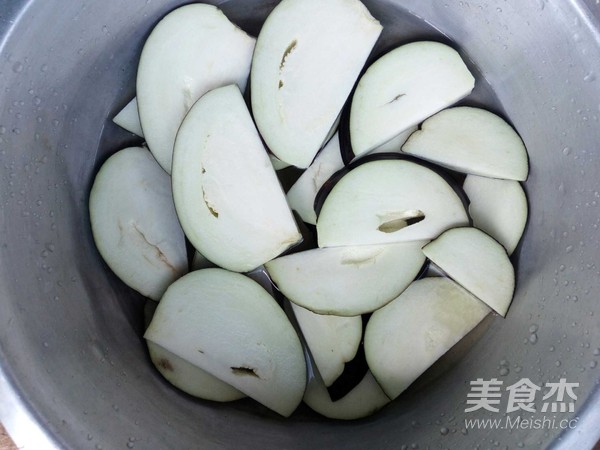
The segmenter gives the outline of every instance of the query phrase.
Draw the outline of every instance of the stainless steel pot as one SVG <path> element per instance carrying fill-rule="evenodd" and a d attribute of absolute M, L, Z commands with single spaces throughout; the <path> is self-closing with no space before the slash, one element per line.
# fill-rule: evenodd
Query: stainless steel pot
<path fill-rule="evenodd" d="M 443 448 L 589 448 L 600 438 L 600 366 L 600 275 L 600 205 L 600 7 L 598 0 L 364 0 L 372 12 L 387 27 L 382 46 L 423 38 L 448 39 L 468 58 L 478 74 L 478 88 L 470 103 L 483 103 L 507 116 L 525 139 L 531 160 L 531 175 L 526 185 L 531 207 L 529 224 L 518 258 L 518 291 L 507 319 L 491 319 L 488 331 L 443 374 L 414 388 L 375 417 L 354 423 L 326 422 L 302 408 L 291 420 L 280 419 L 248 401 L 226 406 L 196 401 L 170 388 L 150 366 L 142 339 L 142 299 L 123 286 L 102 263 L 91 239 L 86 200 L 94 173 L 108 154 L 134 141 L 108 119 L 133 96 L 136 66 L 143 40 L 159 18 L 182 2 L 174 0 L 70 0 L 0 0 L 0 314 L 0 417 L 17 441 L 35 449 L 55 446 L 69 448 Z M 499 378 L 506 387 L 525 377 L 540 386 L 563 378 L 578 384 L 574 413 L 550 413 L 559 419 L 579 417 L 574 429 L 466 429 L 465 419 L 506 418 L 502 413 L 464 411 L 471 380 Z M 254 34 L 277 0 L 217 1 L 229 17 Z M 543 417 L 541 411 L 522 415 Z"/>

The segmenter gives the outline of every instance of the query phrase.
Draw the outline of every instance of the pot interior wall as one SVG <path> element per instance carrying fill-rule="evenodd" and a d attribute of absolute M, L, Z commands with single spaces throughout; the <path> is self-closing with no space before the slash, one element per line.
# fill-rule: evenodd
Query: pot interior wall
<path fill-rule="evenodd" d="M 597 4 L 564 0 L 439 2 L 364 0 L 371 12 L 387 26 L 380 49 L 419 39 L 432 39 L 450 43 L 462 53 L 477 76 L 477 89 L 464 103 L 484 106 L 507 117 L 521 134 L 530 152 L 531 174 L 526 186 L 530 204 L 530 218 L 523 244 L 518 251 L 518 289 L 507 319 L 490 318 L 483 331 L 472 335 L 473 346 L 467 351 L 458 351 L 393 404 L 372 418 L 349 424 L 322 420 L 303 407 L 291 420 L 283 420 L 248 400 L 226 406 L 194 400 L 170 388 L 150 365 L 141 336 L 143 299 L 120 283 L 101 260 L 91 238 L 87 206 L 90 185 L 99 166 L 112 152 L 140 141 L 114 125 L 109 119 L 134 96 L 136 67 L 143 41 L 157 20 L 182 1 L 116 1 L 1 0 L 0 90 L 0 180 L 0 362 L 9 383 L 55 442 L 68 448 L 122 448 L 131 443 L 142 448 L 193 447 L 208 448 L 402 448 L 413 444 L 459 448 L 494 445 L 548 446 L 562 430 L 464 431 L 465 403 L 471 379 L 499 377 L 507 386 L 525 377 L 540 385 L 563 378 L 579 383 L 577 406 L 580 416 L 599 379 L 596 361 L 600 358 L 598 236 L 600 108 L 600 39 Z M 275 0 L 216 1 L 232 21 L 256 35 Z M 499 416 L 480 413 L 479 418 Z"/>

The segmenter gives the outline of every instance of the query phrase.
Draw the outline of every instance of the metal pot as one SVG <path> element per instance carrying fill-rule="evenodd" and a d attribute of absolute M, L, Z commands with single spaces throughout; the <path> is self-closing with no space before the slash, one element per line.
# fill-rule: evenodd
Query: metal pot
<path fill-rule="evenodd" d="M 90 185 L 97 168 L 109 154 L 135 141 L 109 120 L 133 96 L 137 61 L 145 38 L 158 19 L 183 1 L 172 0 L 72 0 L 0 0 L 0 180 L 0 416 L 17 442 L 36 449 L 55 446 L 69 448 L 470 448 L 474 447 L 591 448 L 600 436 L 600 368 L 595 367 L 600 357 L 599 247 L 600 197 L 600 6 L 597 0 L 439 0 L 364 0 L 371 12 L 387 26 L 381 48 L 426 37 L 451 42 L 469 59 L 479 85 L 469 104 L 483 104 L 509 118 L 524 139 L 531 159 L 531 174 L 526 186 L 531 208 L 529 224 L 518 256 L 518 290 L 507 319 L 490 319 L 488 329 L 440 374 L 418 385 L 374 417 L 351 424 L 327 421 L 302 408 L 290 420 L 283 420 L 246 400 L 227 406 L 194 400 L 170 388 L 151 367 L 141 335 L 143 300 L 117 280 L 100 259 L 91 238 L 87 207 Z M 562 378 L 578 384 L 573 412 L 541 412 L 542 392 L 538 392 L 535 414 L 522 411 L 503 414 L 509 386 L 523 378 L 541 387 Z M 216 1 L 230 18 L 254 34 L 277 0 Z M 464 412 L 475 379 L 503 381 L 501 412 Z M 574 427 L 468 427 L 464 419 L 513 417 L 538 418 L 555 416 L 556 421 L 578 417 Z"/>

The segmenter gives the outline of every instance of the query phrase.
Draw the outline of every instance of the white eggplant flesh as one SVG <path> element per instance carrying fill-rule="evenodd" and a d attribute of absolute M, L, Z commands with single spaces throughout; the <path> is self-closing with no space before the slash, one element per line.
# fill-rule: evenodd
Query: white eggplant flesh
<path fill-rule="evenodd" d="M 505 316 L 512 301 L 515 288 L 515 270 L 504 247 L 494 239 L 478 229 L 469 227 L 448 230 L 423 248 L 424 254 L 455 281 L 501 315 Z"/>
<path fill-rule="evenodd" d="M 140 137 L 144 137 L 143 131 L 141 127 L 139 116 L 137 101 L 136 96 L 113 118 L 113 122 L 122 128 Z"/>
<path fill-rule="evenodd" d="M 274 258 L 302 239 L 275 172 L 255 127 L 238 87 L 232 85 L 217 89 L 203 96 L 192 108 L 182 124 L 176 139 L 173 166 L 173 193 L 178 216 L 186 235 L 195 248 L 212 262 L 226 269 L 239 272 L 247 272 Z"/>
<path fill-rule="evenodd" d="M 307 168 L 324 144 L 382 30 L 381 24 L 371 16 L 366 7 L 359 0 L 282 0 L 268 17 L 258 37 L 252 64 L 251 79 L 251 94 L 252 110 L 258 127 L 268 147 L 280 160 L 301 168 Z"/>
<path fill-rule="evenodd" d="M 320 314 L 329 314 L 341 316 L 355 316 L 376 310 L 395 298 L 414 280 L 421 270 L 425 261 L 425 257 L 421 249 L 426 242 L 422 241 L 380 245 L 350 246 L 314 249 L 281 257 L 268 262 L 265 266 L 274 283 L 287 299 L 298 305 Z"/>
<path fill-rule="evenodd" d="M 219 402 L 225 402 L 234 401 L 246 397 L 243 393 L 205 371 L 150 341 L 147 341 L 148 348 L 151 360 L 154 365 L 164 378 L 175 387 L 192 396 L 203 399 Z"/>
<path fill-rule="evenodd" d="M 350 116 L 350 134 L 353 151 L 356 157 L 367 153 L 392 139 L 409 128 L 418 124 L 430 116 L 450 106 L 471 93 L 475 80 L 460 56 L 453 48 L 437 42 L 419 41 L 400 46 L 380 58 L 369 67 L 358 83 L 352 102 Z"/>
<path fill-rule="evenodd" d="M 294 314 L 318 370 L 326 387 L 330 385 L 342 374 L 346 362 L 351 361 L 355 356 L 362 338 L 362 320 L 360 316 L 346 317 L 327 315 L 320 315 L 294 304 L 290 303 Z"/>
<path fill-rule="evenodd" d="M 467 225 L 469 221 L 465 207 L 461 199 L 444 178 L 430 169 L 416 163 L 404 160 L 377 160 L 365 163 L 353 169 L 340 180 L 326 197 L 317 220 L 318 243 L 320 247 L 377 244 L 423 240 L 431 240 L 447 229 Z"/>
<path fill-rule="evenodd" d="M 298 336 L 284 312 L 272 297 L 257 283 L 246 276 L 221 269 L 205 269 L 188 274 L 169 287 L 158 307 L 151 323 L 145 334 L 145 338 L 209 373 L 283 416 L 289 416 L 303 399 L 306 383 L 306 366 L 303 349 Z"/>
<path fill-rule="evenodd" d="M 366 154 L 368 155 L 384 153 L 402 153 L 402 147 L 409 138 L 418 128 L 417 126 L 412 126 L 389 141 L 376 148 L 368 153 Z"/>
<path fill-rule="evenodd" d="M 344 167 L 340 151 L 339 137 L 336 133 L 323 149 L 319 153 L 312 164 L 308 167 L 290 189 L 287 193 L 287 200 L 290 207 L 298 213 L 304 222 L 315 225 L 317 219 L 314 207 L 315 199 L 317 194 L 325 182 L 336 172 Z"/>
<path fill-rule="evenodd" d="M 529 170 L 527 152 L 524 144 L 517 132 L 502 118 L 486 110 L 472 107 L 456 107 L 444 110 L 423 122 L 421 128 L 410 137 L 403 147 L 404 152 L 458 172 L 494 178 L 523 181 L 527 179 Z"/>
<path fill-rule="evenodd" d="M 230 22 L 219 8 L 207 4 L 189 4 L 176 9 L 164 17 L 151 32 L 144 45 L 140 59 L 137 76 L 137 99 L 141 124 L 148 146 L 159 163 L 167 172 L 171 172 L 173 147 L 178 128 L 186 114 L 197 100 L 209 91 L 222 86 L 237 84 L 242 92 L 246 86 L 255 44 L 255 39 Z"/>
<path fill-rule="evenodd" d="M 95 243 L 101 255 L 113 272 L 125 283 L 142 294 L 158 302 L 168 286 L 189 271 L 184 234 L 174 208 L 170 177 L 161 168 L 147 149 L 132 147 L 116 152 L 103 164 L 94 181 L 90 194 L 89 205 L 91 226 Z"/>
<path fill-rule="evenodd" d="M 472 175 L 467 175 L 463 187 L 470 201 L 469 212 L 475 227 L 483 231 L 501 243 L 506 249 L 509 255 L 513 253 L 522 237 L 528 219 L 528 206 L 526 194 L 518 181 L 494 179 Z"/>
<path fill-rule="evenodd" d="M 490 310 L 486 305 L 448 278 L 427 278 L 415 282 L 396 299 L 372 315 L 366 327 L 364 343 L 367 363 L 375 378 L 389 398 L 395 399 L 435 362 L 484 319 Z"/>

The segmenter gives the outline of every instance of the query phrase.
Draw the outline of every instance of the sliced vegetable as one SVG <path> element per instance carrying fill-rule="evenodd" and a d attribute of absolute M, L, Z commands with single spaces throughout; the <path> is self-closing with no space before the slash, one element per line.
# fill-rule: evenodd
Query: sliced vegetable
<path fill-rule="evenodd" d="M 199 98 L 207 92 L 218 87 L 235 84 L 243 91 L 249 74 L 255 39 L 230 22 L 220 9 L 208 4 L 189 4 L 176 9 L 163 18 L 152 31 L 143 47 L 137 74 L 137 98 L 141 124 L 148 146 L 161 166 L 170 174 L 174 142 L 177 131 L 185 115 Z"/>
<path fill-rule="evenodd" d="M 161 168 L 147 149 L 132 147 L 117 152 L 103 164 L 94 181 L 90 194 L 89 204 L 91 227 L 95 243 L 101 255 L 113 272 L 126 284 L 146 296 L 158 302 L 169 285 L 188 271 L 188 265 L 184 235 L 175 212 L 171 187 L 171 179 Z"/>
<path fill-rule="evenodd" d="M 144 337 L 232 386 L 283 416 L 289 416 L 296 408 L 304 395 L 306 380 L 306 365 L 300 340 L 283 311 L 271 296 L 257 283 L 245 276 L 220 269 L 207 269 L 193 272 L 174 283 L 165 294 Z"/>
<path fill-rule="evenodd" d="M 396 299 L 373 314 L 366 328 L 364 343 L 367 362 L 375 378 L 385 392 L 391 399 L 395 399 L 407 388 L 428 368 L 480 322 L 491 311 L 487 306 L 448 278 L 426 278 L 413 283 Z"/>
<path fill-rule="evenodd" d="M 376 310 L 400 294 L 418 275 L 425 261 L 421 248 L 426 242 L 415 242 L 380 245 L 350 246 L 315 249 L 274 259 L 265 265 L 270 276 L 280 291 L 292 302 L 317 313 L 344 316 L 355 316 Z"/>
<path fill-rule="evenodd" d="M 423 122 L 421 129 L 413 134 L 403 146 L 404 152 L 435 163 L 441 166 L 464 173 L 496 178 L 524 181 L 528 175 L 528 158 L 526 149 L 520 137 L 513 128 L 500 117 L 483 109 L 468 107 L 455 107 L 443 111 Z"/>
<path fill-rule="evenodd" d="M 342 374 L 346 362 L 350 361 L 354 358 L 362 338 L 362 321 L 360 316 L 348 317 L 315 314 L 309 310 L 292 303 L 291 306 L 311 354 L 325 386 L 329 386 Z"/>
<path fill-rule="evenodd" d="M 301 168 L 307 168 L 324 144 L 351 91 L 360 72 L 382 30 L 380 23 L 372 17 L 364 5 L 357 0 L 284 0 L 275 7 L 265 22 L 258 37 L 252 65 L 251 82 L 252 111 L 258 127 L 268 147 L 280 160 Z"/>
<path fill-rule="evenodd" d="M 428 117 L 453 104 L 470 93 L 474 86 L 474 79 L 458 53 L 449 46 L 436 42 L 422 41 L 403 45 L 387 53 L 371 65 L 359 81 L 352 100 L 349 121 L 349 125 L 352 149 L 355 156 L 363 155 L 389 141 L 404 131 L 421 122 Z"/>
<path fill-rule="evenodd" d="M 377 244 L 433 239 L 446 229 L 469 224 L 469 219 L 462 201 L 453 188 L 442 176 L 430 169 L 414 162 L 400 159 L 376 159 L 356 166 L 341 178 L 334 186 L 326 197 L 317 219 L 318 242 L 320 247 Z"/>
<path fill-rule="evenodd" d="M 173 167 L 173 188 L 175 203 L 180 222 L 190 242 L 208 259 L 221 267 L 238 272 L 247 272 L 276 257 L 290 247 L 300 241 L 301 237 L 274 170 L 238 88 L 232 85 L 214 90 L 202 97 L 189 112 L 181 126 L 176 140 Z"/>
<path fill-rule="evenodd" d="M 135 96 L 113 119 L 114 123 L 128 131 L 140 137 L 144 137 L 143 131 L 141 127 L 137 103 L 137 99 Z"/>
<path fill-rule="evenodd" d="M 503 180 L 487 178 L 473 175 L 467 175 L 463 187 L 470 200 L 469 213 L 473 220 L 473 225 L 488 234 L 502 244 L 510 255 L 514 252 L 523 234 L 527 222 L 528 212 L 528 207 L 526 195 L 519 182 L 510 180 Z"/>
<path fill-rule="evenodd" d="M 515 286 L 515 276 L 514 269 L 504 247 L 491 237 L 476 228 L 465 227 L 449 230 L 423 248 L 423 253 L 455 281 L 501 315 L 505 316 L 513 297 Z"/>

